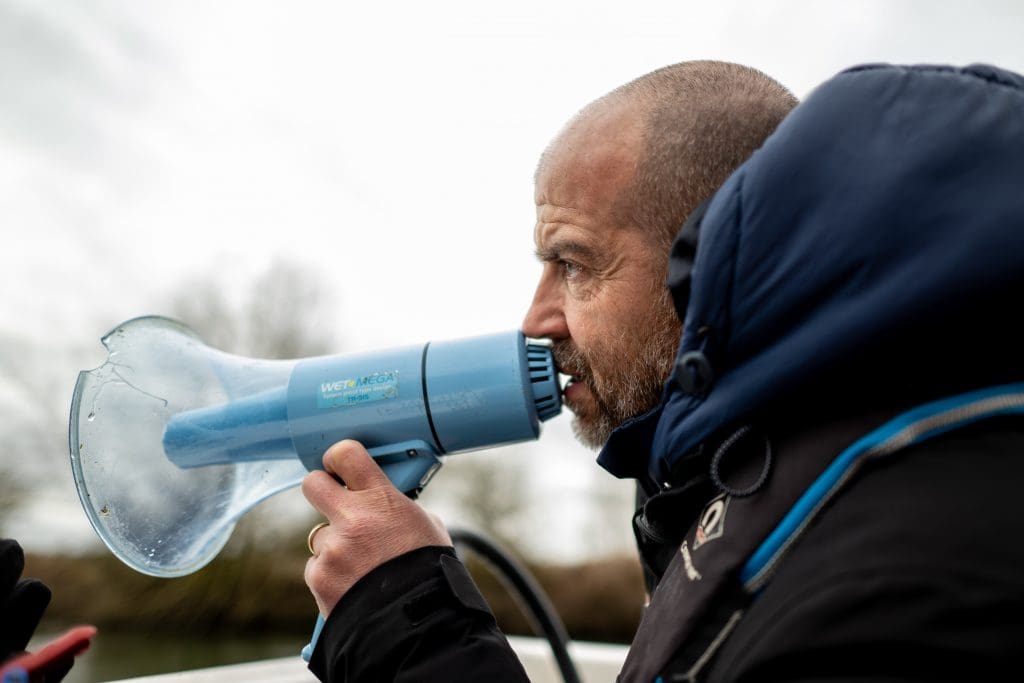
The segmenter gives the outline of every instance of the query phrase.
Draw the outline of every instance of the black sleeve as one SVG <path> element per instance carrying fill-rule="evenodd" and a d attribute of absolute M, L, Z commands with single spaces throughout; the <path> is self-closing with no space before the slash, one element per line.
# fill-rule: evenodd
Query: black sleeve
<path fill-rule="evenodd" d="M 465 567 L 456 557 L 452 547 L 431 546 L 412 551 L 387 562 L 365 576 L 343 596 L 328 618 L 310 660 L 309 669 L 322 681 L 329 683 L 344 681 L 446 681 L 465 680 L 520 683 L 528 680 L 526 674 Z"/>

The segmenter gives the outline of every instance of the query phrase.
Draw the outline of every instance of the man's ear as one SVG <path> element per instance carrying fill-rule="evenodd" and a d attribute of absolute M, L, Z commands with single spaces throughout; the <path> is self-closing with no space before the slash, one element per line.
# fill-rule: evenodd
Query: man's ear
<path fill-rule="evenodd" d="M 697 248 L 701 222 L 714 196 L 714 194 L 697 205 L 684 223 L 673 243 L 669 257 L 667 280 L 667 285 L 671 291 L 676 312 L 681 322 L 685 321 L 690 292 L 691 275 Z"/>

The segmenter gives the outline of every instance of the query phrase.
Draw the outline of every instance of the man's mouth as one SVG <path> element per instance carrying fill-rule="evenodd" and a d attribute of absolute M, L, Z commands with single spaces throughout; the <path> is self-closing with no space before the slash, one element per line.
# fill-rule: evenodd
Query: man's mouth
<path fill-rule="evenodd" d="M 586 368 L 578 366 L 581 364 L 574 358 L 572 353 L 560 354 L 556 353 L 555 360 L 556 369 L 560 377 L 563 396 L 568 397 L 568 393 L 576 386 L 576 393 L 584 387 L 575 385 L 587 385 L 587 377 Z"/>
<path fill-rule="evenodd" d="M 563 396 L 568 399 L 579 390 L 573 391 L 574 387 L 579 388 L 586 385 L 586 381 L 582 376 L 566 373 L 562 370 L 561 374 L 565 378 L 562 387 Z"/>

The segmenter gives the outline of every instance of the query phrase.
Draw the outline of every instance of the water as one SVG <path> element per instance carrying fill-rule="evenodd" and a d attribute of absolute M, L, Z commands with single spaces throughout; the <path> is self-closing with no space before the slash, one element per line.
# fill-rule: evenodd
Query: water
<path fill-rule="evenodd" d="M 65 679 L 64 683 L 93 683 L 259 660 L 291 656 L 298 658 L 302 647 L 308 642 L 309 634 L 292 636 L 264 636 L 211 635 L 190 637 L 102 631 L 96 636 L 90 649 L 78 657 L 73 668 Z M 35 650 L 57 637 L 59 633 L 37 634 L 30 644 L 30 650 Z"/>

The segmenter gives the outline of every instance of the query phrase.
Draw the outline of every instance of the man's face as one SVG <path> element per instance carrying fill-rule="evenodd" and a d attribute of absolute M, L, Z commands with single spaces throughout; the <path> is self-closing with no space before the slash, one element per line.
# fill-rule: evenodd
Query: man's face
<path fill-rule="evenodd" d="M 574 431 L 581 442 L 593 448 L 601 448 L 612 430 L 626 420 L 650 409 L 660 400 L 661 388 L 671 369 L 680 327 L 664 283 L 667 256 L 644 231 L 615 210 L 622 192 L 630 186 L 641 143 L 639 118 L 629 110 L 594 113 L 561 136 L 549 150 L 546 164 L 541 168 L 536 185 L 537 221 L 533 238 L 544 269 L 522 327 L 526 336 L 551 339 L 559 371 L 571 377 L 564 394 L 566 405 L 575 413 Z"/>

